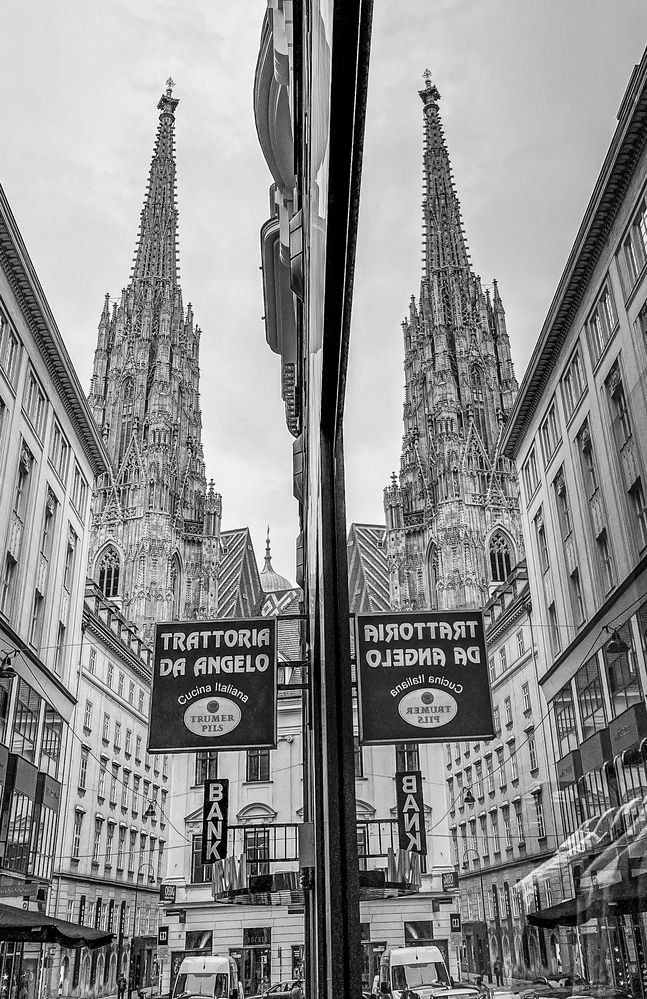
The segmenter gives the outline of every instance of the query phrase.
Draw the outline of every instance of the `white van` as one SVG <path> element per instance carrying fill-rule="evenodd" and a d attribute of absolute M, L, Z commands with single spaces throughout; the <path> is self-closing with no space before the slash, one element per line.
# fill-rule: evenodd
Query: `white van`
<path fill-rule="evenodd" d="M 434 946 L 388 948 L 383 952 L 380 963 L 379 987 L 381 995 L 387 995 L 395 999 L 408 999 L 411 992 L 423 999 L 430 997 L 450 997 L 458 999 L 477 999 L 478 989 L 465 986 L 454 986 L 447 970 L 443 956 L 439 948 Z"/>
<path fill-rule="evenodd" d="M 205 997 L 205 999 L 244 999 L 242 987 L 238 979 L 238 972 L 236 962 L 232 956 L 187 956 L 182 960 L 173 991 L 173 999 L 190 999 L 190 997 Z"/>

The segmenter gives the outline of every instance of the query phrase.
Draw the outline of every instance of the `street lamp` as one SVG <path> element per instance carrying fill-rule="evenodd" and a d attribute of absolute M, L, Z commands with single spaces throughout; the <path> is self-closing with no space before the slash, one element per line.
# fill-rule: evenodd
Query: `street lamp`
<path fill-rule="evenodd" d="M 149 884 L 154 884 L 156 879 L 154 865 L 149 862 L 142 862 L 139 866 L 136 875 L 135 891 L 133 909 L 133 920 L 132 935 L 129 959 L 128 980 L 128 993 L 129 999 L 132 997 L 133 985 L 133 973 L 137 971 L 133 966 L 133 955 L 135 939 L 135 931 L 137 923 L 137 909 L 139 885 L 139 877 L 143 870 L 149 869 L 148 879 Z"/>
<path fill-rule="evenodd" d="M 481 970 L 491 977 L 489 950 L 488 928 L 486 912 L 485 895 L 483 877 L 481 865 L 481 859 L 475 849 L 467 848 L 464 852 L 463 857 L 462 868 L 465 872 L 470 870 L 468 855 L 473 854 L 478 864 L 478 870 L 483 913 L 483 920 L 485 928 L 484 955 L 483 953 L 485 967 Z M 463 799 L 469 804 L 467 800 L 467 793 L 471 793 L 469 789 Z"/>

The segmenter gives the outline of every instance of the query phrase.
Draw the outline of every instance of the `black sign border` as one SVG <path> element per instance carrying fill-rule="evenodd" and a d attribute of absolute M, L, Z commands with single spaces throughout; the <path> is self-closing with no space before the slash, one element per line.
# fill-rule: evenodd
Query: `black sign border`
<path fill-rule="evenodd" d="M 150 697 L 151 711 L 149 715 L 147 731 L 147 752 L 160 753 L 171 755 L 204 751 L 233 752 L 243 751 L 251 749 L 276 749 L 278 745 L 278 619 L 274 616 L 270 617 L 216 618 L 210 620 L 219 624 L 225 622 L 233 626 L 247 623 L 258 622 L 266 624 L 270 621 L 274 621 L 275 638 L 273 659 L 274 685 L 273 701 L 274 705 L 273 720 L 274 738 L 273 742 L 257 742 L 232 746 L 223 746 L 219 744 L 205 744 L 198 746 L 165 748 L 164 746 L 151 748 L 150 741 L 150 722 L 152 713 L 153 693 L 155 678 L 155 650 L 157 646 L 157 628 L 162 627 L 167 628 L 176 625 L 185 626 L 194 622 L 188 621 L 155 622 L 152 647 L 153 654 Z M 209 622 L 196 621 L 197 624 Z"/>
<path fill-rule="evenodd" d="M 358 706 L 358 723 L 360 746 L 371 746 L 405 744 L 434 744 L 453 743 L 469 741 L 487 741 L 495 738 L 494 726 L 492 723 L 492 731 L 487 734 L 449 737 L 423 738 L 415 735 L 402 737 L 364 740 L 361 680 L 359 628 L 359 619 L 399 616 L 406 620 L 408 612 L 395 610 L 355 614 L 354 623 L 355 658 Z M 454 608 L 445 610 L 431 609 L 419 609 L 409 612 L 411 615 L 454 613 L 468 613 L 479 614 L 483 621 L 483 638 L 485 650 L 485 669 L 488 670 L 487 660 L 488 652 L 483 608 Z M 489 717 L 493 718 L 493 709 L 492 690 L 488 672 L 487 679 L 489 702 Z"/>

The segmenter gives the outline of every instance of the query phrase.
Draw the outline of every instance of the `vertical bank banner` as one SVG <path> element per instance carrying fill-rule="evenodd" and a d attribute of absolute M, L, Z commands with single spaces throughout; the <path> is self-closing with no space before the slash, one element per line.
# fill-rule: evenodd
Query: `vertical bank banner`
<path fill-rule="evenodd" d="M 271 618 L 235 619 L 207 622 L 200 621 L 161 623 L 156 625 L 148 748 L 150 752 L 178 752 L 214 749 L 219 750 L 276 747 L 277 709 L 277 671 L 276 620 Z"/>
<path fill-rule="evenodd" d="M 227 855 L 229 784 L 229 779 L 210 779 L 205 782 L 202 825 L 202 837 L 201 864 L 208 864 L 218 860 L 224 860 Z"/>
<path fill-rule="evenodd" d="M 399 742 L 441 742 L 493 738 L 494 732 L 482 611 L 464 610 L 356 615 L 356 637 L 360 738 L 363 745 L 375 745 Z"/>
<path fill-rule="evenodd" d="M 396 806 L 400 849 L 424 855 L 427 853 L 425 821 L 421 771 L 395 772 L 396 786 Z"/>

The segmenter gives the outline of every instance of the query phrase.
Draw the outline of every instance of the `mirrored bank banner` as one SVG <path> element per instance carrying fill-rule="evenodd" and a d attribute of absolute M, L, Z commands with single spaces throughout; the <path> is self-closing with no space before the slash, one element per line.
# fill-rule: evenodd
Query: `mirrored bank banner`
<path fill-rule="evenodd" d="M 475 738 L 484 739 L 494 737 L 492 709 L 482 611 L 441 612 L 442 611 L 356 615 L 357 672 L 361 741 L 365 746 L 398 742 L 443 742 Z"/>
<path fill-rule="evenodd" d="M 155 632 L 153 675 L 148 750 L 154 752 L 176 752 L 215 749 L 276 748 L 277 706 L 277 653 L 276 620 L 267 618 L 159 623 Z"/>

